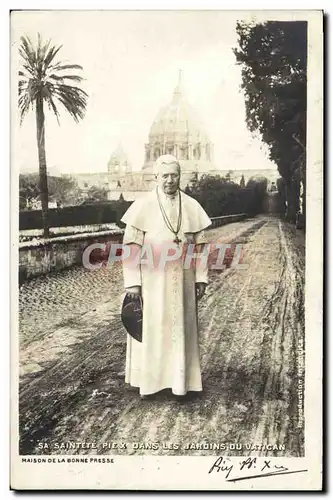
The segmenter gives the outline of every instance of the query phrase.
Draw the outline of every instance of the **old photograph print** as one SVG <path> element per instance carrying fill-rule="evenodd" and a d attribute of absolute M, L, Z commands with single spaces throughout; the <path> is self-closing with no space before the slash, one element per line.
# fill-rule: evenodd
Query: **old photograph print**
<path fill-rule="evenodd" d="M 13 174 L 17 179 L 18 213 L 19 425 L 18 452 L 22 460 L 39 462 L 46 456 L 70 456 L 74 458 L 145 455 L 235 457 L 304 457 L 305 317 L 305 260 L 307 168 L 307 20 L 257 20 L 255 15 L 207 11 L 13 11 L 11 17 L 13 121 Z M 123 301 L 126 294 L 133 308 L 126 310 L 130 323 L 124 323 Z M 200 256 L 185 269 L 189 250 L 193 247 Z M 139 265 L 131 266 L 135 259 L 133 249 L 140 249 Z M 167 241 L 175 253 L 164 252 Z"/>

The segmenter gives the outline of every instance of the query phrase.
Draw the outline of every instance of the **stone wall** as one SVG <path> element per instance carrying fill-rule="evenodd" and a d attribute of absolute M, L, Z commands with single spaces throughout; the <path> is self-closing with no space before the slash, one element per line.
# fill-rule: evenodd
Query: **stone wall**
<path fill-rule="evenodd" d="M 19 279 L 20 283 L 27 279 L 40 275 L 62 270 L 77 265 L 82 265 L 82 258 L 85 248 L 94 243 L 121 243 L 123 236 L 123 230 L 113 231 L 105 231 L 97 233 L 74 235 L 53 238 L 37 242 L 25 242 L 20 244 L 19 249 Z M 96 259 L 96 253 L 102 254 L 96 250 L 95 254 Z M 94 252 L 92 252 L 92 257 L 94 257 Z"/>
<path fill-rule="evenodd" d="M 244 220 L 247 216 L 247 214 L 243 213 L 239 213 L 241 214 L 236 214 L 223 216 L 219 217 L 211 217 L 212 224 L 211 228 L 214 228 L 222 226 L 231 223 L 238 222 Z"/>

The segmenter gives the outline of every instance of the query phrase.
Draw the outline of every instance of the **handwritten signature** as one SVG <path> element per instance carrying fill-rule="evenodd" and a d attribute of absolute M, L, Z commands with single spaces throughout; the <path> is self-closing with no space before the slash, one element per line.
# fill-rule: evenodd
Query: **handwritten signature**
<path fill-rule="evenodd" d="M 210 474 L 215 472 L 224 474 L 225 481 L 232 482 L 264 477 L 298 473 L 307 471 L 306 469 L 302 470 L 291 470 L 283 465 L 271 464 L 272 460 L 253 457 L 249 457 L 246 459 L 241 461 L 237 464 L 227 457 L 219 456 L 209 470 L 208 473 Z M 250 469 L 253 473 L 249 475 L 240 475 L 239 472 L 246 474 Z M 232 472 L 238 474 L 236 477 L 232 477 Z"/>

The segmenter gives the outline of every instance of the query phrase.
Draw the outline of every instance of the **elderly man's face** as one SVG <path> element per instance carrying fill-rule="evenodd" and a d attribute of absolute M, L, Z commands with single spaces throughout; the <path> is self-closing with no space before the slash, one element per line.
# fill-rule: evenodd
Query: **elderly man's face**
<path fill-rule="evenodd" d="M 170 195 L 176 193 L 179 188 L 180 178 L 180 173 L 178 165 L 175 163 L 171 163 L 169 164 L 162 164 L 159 171 L 158 178 L 158 182 L 159 186 L 163 191 L 166 194 Z"/>

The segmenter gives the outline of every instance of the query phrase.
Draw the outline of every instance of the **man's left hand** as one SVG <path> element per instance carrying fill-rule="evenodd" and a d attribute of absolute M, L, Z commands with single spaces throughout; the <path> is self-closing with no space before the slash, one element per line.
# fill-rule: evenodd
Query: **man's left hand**
<path fill-rule="evenodd" d="M 206 290 L 207 284 L 202 282 L 198 283 L 196 283 L 196 296 L 197 300 L 200 300 L 204 295 Z"/>

